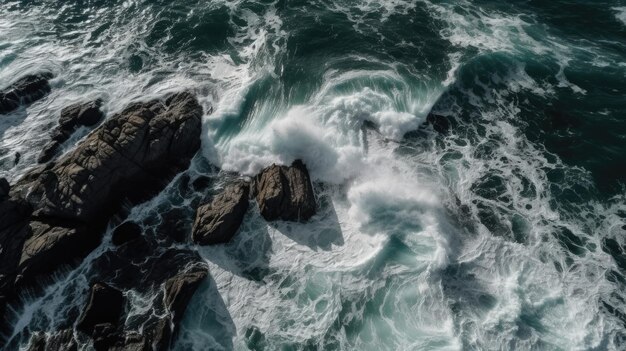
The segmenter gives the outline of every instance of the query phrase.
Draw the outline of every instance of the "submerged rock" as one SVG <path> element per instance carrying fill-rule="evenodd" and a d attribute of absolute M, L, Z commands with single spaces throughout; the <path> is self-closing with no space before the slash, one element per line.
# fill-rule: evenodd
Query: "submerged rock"
<path fill-rule="evenodd" d="M 238 230 L 242 222 L 249 205 L 249 185 L 241 182 L 236 184 L 226 187 L 221 194 L 215 197 L 210 203 L 200 206 L 197 211 L 192 231 L 192 238 L 194 242 L 203 245 L 209 245 L 222 243 L 226 243 L 231 240 Z"/>
<path fill-rule="evenodd" d="M 30 103 L 40 99 L 46 95 L 51 91 L 49 80 L 53 77 L 52 73 L 42 73 L 24 76 L 8 87 L 0 91 L 0 114 L 6 114 L 16 109 L 21 105 Z"/>
<path fill-rule="evenodd" d="M 290 167 L 284 166 L 273 165 L 263 170 L 260 174 L 256 176 L 253 186 L 255 191 L 257 202 L 262 215 L 268 221 L 280 219 L 290 221 L 302 221 L 307 220 L 316 213 L 316 202 L 308 170 L 301 160 L 296 160 Z"/>
<path fill-rule="evenodd" d="M 59 125 L 52 133 L 52 139 L 43 149 L 38 159 L 38 163 L 44 163 L 52 159 L 56 154 L 62 143 L 69 139 L 71 135 L 75 132 L 77 128 L 84 126 L 88 127 L 96 124 L 104 117 L 104 113 L 100 109 L 103 100 L 98 99 L 85 103 L 75 104 L 67 107 L 62 110 L 59 120 Z"/>

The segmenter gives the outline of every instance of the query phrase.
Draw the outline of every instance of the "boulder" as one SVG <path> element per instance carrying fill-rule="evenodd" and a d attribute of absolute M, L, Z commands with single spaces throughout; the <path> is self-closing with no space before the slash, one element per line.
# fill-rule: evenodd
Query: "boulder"
<path fill-rule="evenodd" d="M 38 163 L 45 163 L 52 159 L 56 154 L 59 148 L 79 127 L 84 126 L 88 127 L 96 124 L 104 117 L 104 113 L 100 109 L 103 100 L 98 99 L 85 103 L 75 104 L 67 107 L 62 110 L 59 120 L 59 125 L 52 133 L 52 139 L 43 149 L 38 159 Z"/>
<path fill-rule="evenodd" d="M 249 186 L 245 183 L 241 182 L 236 184 L 226 187 L 221 194 L 217 196 L 209 203 L 200 206 L 197 210 L 192 232 L 192 238 L 194 242 L 203 245 L 209 245 L 223 243 L 228 243 L 237 232 L 242 222 L 249 205 Z"/>
<path fill-rule="evenodd" d="M 266 220 L 270 221 L 280 219 L 288 221 L 306 221 L 316 213 L 316 202 L 308 170 L 301 160 L 296 160 L 290 167 L 284 166 L 273 165 L 263 170 L 255 179 L 253 185 L 257 202 L 262 215 Z"/>
<path fill-rule="evenodd" d="M 33 102 L 42 98 L 51 91 L 49 81 L 54 76 L 50 73 L 47 72 L 24 76 L 6 88 L 0 91 L 0 114 L 5 114 L 11 112 L 19 107 L 19 106 Z"/>
<path fill-rule="evenodd" d="M 195 292 L 204 279 L 208 276 L 208 271 L 205 266 L 195 265 L 189 269 L 167 280 L 164 285 L 164 303 L 166 308 L 169 312 L 175 326 L 180 322 L 189 303 Z"/>
<path fill-rule="evenodd" d="M 96 326 L 100 325 L 99 329 L 102 331 L 103 324 L 109 324 L 115 328 L 118 324 L 120 319 L 125 308 L 125 298 L 122 292 L 103 283 L 95 283 L 92 287 L 88 302 L 79 319 L 76 328 L 88 335 L 92 335 L 96 330 Z"/>
<path fill-rule="evenodd" d="M 103 112 L 100 109 L 103 103 L 101 99 L 97 99 L 89 102 L 75 104 L 67 107 L 62 110 L 59 120 L 59 126 L 58 130 L 61 132 L 72 132 L 80 126 L 92 126 L 98 123 L 104 116 Z"/>
<path fill-rule="evenodd" d="M 136 223 L 131 221 L 126 221 L 120 225 L 113 231 L 112 236 L 112 243 L 117 246 L 119 246 L 131 241 L 138 239 L 142 236 L 142 227 Z"/>

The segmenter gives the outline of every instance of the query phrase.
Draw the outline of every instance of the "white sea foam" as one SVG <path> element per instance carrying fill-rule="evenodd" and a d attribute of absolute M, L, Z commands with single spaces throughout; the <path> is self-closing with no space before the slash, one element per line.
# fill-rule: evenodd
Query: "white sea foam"
<path fill-rule="evenodd" d="M 24 154 L 22 163 L 7 173 L 13 177 L 31 165 L 58 112 L 69 103 L 105 95 L 107 113 L 115 113 L 132 100 L 150 98 L 181 87 L 194 88 L 207 112 L 212 105 L 214 112 L 203 119 L 203 155 L 220 168 L 251 176 L 272 163 L 288 164 L 298 157 L 305 161 L 315 181 L 321 211 L 308 223 L 266 223 L 253 204 L 236 239 L 229 245 L 197 248 L 212 272 L 194 298 L 182 324 L 176 349 L 248 349 L 249 339 L 264 338 L 268 350 L 287 346 L 369 350 L 458 349 L 619 348 L 606 339 L 624 327 L 599 312 L 600 299 L 620 299 L 603 274 L 615 266 L 611 258 L 599 249 L 577 256 L 566 251 L 554 235 L 562 226 L 600 249 L 603 231 L 623 244 L 619 204 L 612 209 L 596 203 L 584 205 L 573 219 L 564 216 L 554 204 L 547 172 L 559 171 L 588 188 L 588 175 L 565 165 L 526 139 L 518 128 L 519 104 L 507 95 L 527 93 L 546 97 L 555 94 L 555 87 L 530 77 L 523 64 L 513 64 L 506 74 L 483 77 L 474 83 L 488 92 L 480 97 L 470 90 L 459 92 L 474 109 L 462 112 L 458 106 L 445 106 L 458 115 L 465 112 L 474 119 L 436 140 L 430 134 L 416 144 L 402 139 L 407 132 L 417 129 L 445 89 L 458 89 L 455 76 L 472 57 L 465 57 L 466 49 L 477 49 L 480 54 L 500 52 L 551 57 L 561 66 L 556 78 L 561 87 L 584 93 L 564 76 L 571 50 L 549 39 L 540 41 L 527 34 L 529 19 L 485 10 L 465 1 L 449 4 L 426 4 L 446 26 L 440 32 L 457 50 L 448 54 L 449 68 L 441 77 L 404 77 L 399 63 L 355 55 L 328 60 L 319 87 L 305 103 L 292 104 L 289 100 L 257 101 L 251 112 L 243 110 L 256 83 L 279 80 L 282 70 L 279 64 L 288 36 L 276 5 L 258 5 L 261 9 L 242 8 L 242 1 L 216 1 L 205 6 L 226 7 L 238 24 L 226 50 L 187 59 L 164 54 L 144 43 L 155 19 L 142 1 L 124 2 L 125 12 L 113 12 L 114 24 L 98 36 L 98 25 L 92 17 L 72 44 L 62 41 L 29 47 L 20 43 L 35 36 L 31 20 L 51 16 L 34 7 L 17 23 L 0 22 L 0 34 L 20 49 L 0 57 L 0 79 L 19 71 L 34 69 L 45 60 L 57 74 L 50 97 L 7 117 L 1 147 Z M 100 247 L 77 269 L 59 277 L 41 296 L 28 299 L 25 310 L 16 317 L 13 336 L 27 326 L 56 326 L 69 309 L 80 308 L 87 292 L 88 263 L 110 247 L 109 233 Z M 372 30 L 368 15 L 384 21 L 413 9 L 415 1 L 359 1 L 350 6 L 329 5 L 332 11 L 346 13 L 359 31 Z M 146 219 L 162 206 L 188 206 L 192 200 L 178 198 L 172 185 L 157 198 L 132 210 L 130 219 Z M 502 201 L 481 196 L 473 186 L 491 175 L 503 178 Z M 149 68 L 133 74 L 117 71 L 134 49 L 138 45 Z M 148 311 L 151 297 L 130 292 L 132 315 Z M 503 227 L 494 229 L 479 216 L 485 205 Z M 369 62 L 368 68 L 349 70 L 339 64 Z M 377 132 L 362 128 L 366 120 L 375 123 Z M 476 225 L 465 226 L 454 221 L 455 216 Z M 76 289 L 76 298 L 67 303 L 67 295 Z M 198 159 L 191 171 L 201 172 Z M 490 146 L 487 156 L 477 152 Z M 494 83 L 505 88 L 491 89 Z"/>
<path fill-rule="evenodd" d="M 626 7 L 615 7 L 612 9 L 616 11 L 616 18 L 620 21 L 625 25 L 626 25 Z"/>

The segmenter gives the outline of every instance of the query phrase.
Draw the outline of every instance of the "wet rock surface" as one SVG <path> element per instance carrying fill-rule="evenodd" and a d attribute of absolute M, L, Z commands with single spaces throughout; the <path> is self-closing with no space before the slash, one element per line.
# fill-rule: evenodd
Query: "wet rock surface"
<path fill-rule="evenodd" d="M 45 163 L 52 159 L 58 152 L 61 144 L 68 140 L 77 129 L 82 126 L 88 127 L 93 126 L 102 120 L 104 114 L 100 109 L 103 100 L 98 99 L 85 103 L 75 104 L 67 107 L 62 110 L 59 120 L 59 124 L 52 133 L 50 142 L 43 149 L 38 159 L 38 163 Z"/>
<path fill-rule="evenodd" d="M 45 333 L 39 332 L 34 333 L 31 339 L 28 351 L 78 351 L 78 346 L 74 338 L 73 331 L 69 329 L 65 329 L 48 336 Z"/>
<path fill-rule="evenodd" d="M 34 181 L 20 184 L 21 188 L 31 187 L 27 199 L 36 210 L 36 215 L 50 217 L 71 218 L 83 221 L 88 221 L 112 213 L 122 197 L 141 198 L 162 188 L 164 181 L 169 181 L 174 173 L 183 169 L 199 148 L 202 110 L 194 96 L 188 93 L 178 93 L 165 99 L 133 104 L 120 113 L 112 117 L 86 138 L 71 152 L 40 172 Z M 153 184 L 159 184 L 156 190 Z"/>
<path fill-rule="evenodd" d="M 154 252 L 143 258 L 147 261 L 140 266 L 135 265 L 127 259 L 125 253 L 111 252 L 117 258 L 99 262 L 118 269 L 101 270 L 103 278 L 111 280 L 124 289 L 133 289 L 144 293 L 157 291 L 158 295 L 153 304 L 152 311 L 140 316 L 134 316 L 135 324 L 125 325 L 115 322 L 112 315 L 106 318 L 91 319 L 92 329 L 84 328 L 80 322 L 77 329 L 85 331 L 92 337 L 96 349 L 109 350 L 154 350 L 168 350 L 171 343 L 176 334 L 178 325 L 192 297 L 202 282 L 208 276 L 208 269 L 196 253 L 186 250 L 168 250 L 159 254 Z M 100 298 L 101 306 L 122 306 L 124 302 L 107 303 L 111 298 Z M 93 310 L 91 298 L 85 311 Z M 124 313 L 121 313 L 124 320 Z"/>
<path fill-rule="evenodd" d="M 41 73 L 24 76 L 13 83 L 11 85 L 0 91 L 0 114 L 5 114 L 13 111 L 22 105 L 31 103 L 42 98 L 50 92 L 51 88 L 48 81 L 54 77 L 51 73 L 45 72 L 46 73 Z"/>
<path fill-rule="evenodd" d="M 153 196 L 165 186 L 176 173 L 187 167 L 200 145 L 200 137 L 202 109 L 192 94 L 185 92 L 152 101 L 133 104 L 110 118 L 69 152 L 56 161 L 34 168 L 7 190 L 8 194 L 0 202 L 0 243 L 3 249 L 0 253 L 0 313 L 4 314 L 5 304 L 16 299 L 23 286 L 36 287 L 41 283 L 39 277 L 59 268 L 63 264 L 72 263 L 83 258 L 99 244 L 104 226 L 111 215 L 120 209 L 121 203 L 136 204 Z M 96 118 L 86 117 L 87 122 L 93 122 Z"/>
<path fill-rule="evenodd" d="M 229 242 L 237 232 L 242 222 L 249 205 L 249 185 L 243 182 L 238 183 L 228 186 L 209 203 L 200 206 L 197 210 L 192 232 L 192 238 L 194 242 L 203 245 L 211 245 Z"/>
<path fill-rule="evenodd" d="M 316 213 L 316 202 L 309 174 L 307 168 L 301 160 L 295 160 L 291 166 L 283 166 L 273 165 L 265 169 L 255 178 L 253 186 L 257 202 L 262 215 L 265 219 L 270 221 L 280 219 L 288 221 L 306 221 Z"/>

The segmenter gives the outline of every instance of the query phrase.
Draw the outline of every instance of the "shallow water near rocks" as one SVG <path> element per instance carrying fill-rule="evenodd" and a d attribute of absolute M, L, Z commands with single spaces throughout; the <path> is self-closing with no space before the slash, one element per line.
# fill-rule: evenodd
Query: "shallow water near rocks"
<path fill-rule="evenodd" d="M 107 0 L 59 1 L 0 1 L 0 88 L 26 73 L 48 70 L 55 74 L 49 96 L 0 118 L 0 175 L 13 181 L 34 165 L 64 106 L 101 97 L 108 117 L 134 101 L 143 101 L 182 89 L 194 91 L 204 108 L 202 148 L 187 171 L 175 178 L 157 197 L 132 209 L 127 217 L 142 224 L 147 236 L 164 246 L 197 250 L 211 272 L 188 306 L 172 349 L 176 350 L 621 350 L 626 343 L 626 196 L 626 4 L 622 1 L 410 1 L 406 0 L 216 1 Z M 207 247 L 166 241 L 154 234 L 163 213 L 174 206 L 191 216 L 199 201 L 218 192 L 233 174 L 252 176 L 271 163 L 289 164 L 301 158 L 311 172 L 319 206 L 318 214 L 306 223 L 265 222 L 253 202 L 240 230 L 230 244 Z M 113 221 L 101 245 L 76 268 L 58 272 L 44 294 L 24 295 L 25 305 L 15 311 L 7 348 L 25 348 L 31 331 L 52 331 L 72 325 L 85 302 L 97 259 L 111 250 Z M 131 303 L 127 324 L 137 329 L 157 294 L 130 290 L 126 294 Z M 442 134 L 424 123 L 430 111 L 449 120 L 449 128 Z M 90 131 L 82 130 L 62 146 L 66 152 Z M 201 175 L 206 189 L 194 189 L 190 184 Z"/>

